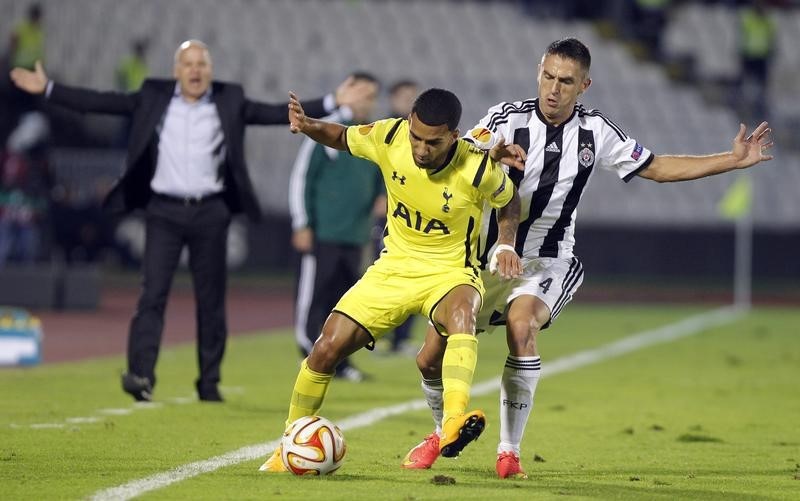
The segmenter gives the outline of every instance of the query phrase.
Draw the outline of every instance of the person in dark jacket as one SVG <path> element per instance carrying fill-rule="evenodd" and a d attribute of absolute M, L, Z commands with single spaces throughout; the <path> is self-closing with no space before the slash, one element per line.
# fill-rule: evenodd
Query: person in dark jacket
<path fill-rule="evenodd" d="M 155 369 L 162 333 L 167 298 L 182 249 L 187 246 L 196 302 L 199 374 L 196 387 L 200 401 L 222 402 L 218 386 L 227 333 L 225 311 L 227 234 L 232 215 L 245 211 L 254 221 L 260 218 L 260 209 L 246 168 L 244 156 L 244 131 L 248 124 L 288 124 L 287 104 L 268 104 L 247 99 L 240 84 L 214 81 L 211 55 L 206 44 L 198 40 L 187 40 L 177 48 L 174 58 L 174 79 L 146 79 L 139 91 L 131 93 L 103 92 L 63 85 L 49 80 L 40 62 L 31 70 L 16 68 L 11 71 L 11 79 L 21 89 L 32 94 L 44 94 L 49 102 L 81 112 L 97 112 L 131 117 L 131 127 L 125 171 L 104 199 L 104 206 L 119 214 L 144 208 L 146 220 L 146 240 L 143 264 L 142 290 L 129 332 L 127 356 L 127 372 L 122 375 L 122 389 L 139 401 L 150 401 L 156 380 Z M 333 111 L 338 104 L 346 104 L 364 90 L 349 79 L 339 86 L 336 93 L 307 103 L 311 114 L 323 116 Z"/>

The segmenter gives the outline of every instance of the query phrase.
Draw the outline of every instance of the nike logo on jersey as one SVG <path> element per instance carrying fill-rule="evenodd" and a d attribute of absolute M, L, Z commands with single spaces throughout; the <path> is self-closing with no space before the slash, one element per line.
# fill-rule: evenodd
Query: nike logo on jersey
<path fill-rule="evenodd" d="M 546 152 L 556 153 L 560 153 L 560 150 L 555 142 L 551 142 L 545 149 Z"/>

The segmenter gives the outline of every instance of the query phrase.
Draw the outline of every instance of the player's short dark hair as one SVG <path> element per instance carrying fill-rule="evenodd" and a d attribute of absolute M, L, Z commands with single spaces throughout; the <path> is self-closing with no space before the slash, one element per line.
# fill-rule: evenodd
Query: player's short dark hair
<path fill-rule="evenodd" d="M 376 84 L 380 89 L 381 85 L 380 81 L 374 74 L 364 71 L 355 71 L 350 74 L 351 78 L 352 77 L 356 80 L 362 80 L 370 82 Z"/>
<path fill-rule="evenodd" d="M 545 55 L 557 55 L 562 57 L 571 59 L 577 62 L 588 72 L 591 65 L 591 57 L 589 49 L 580 41 L 574 38 L 564 38 L 553 42 L 546 48 Z"/>
<path fill-rule="evenodd" d="M 417 87 L 418 85 L 416 81 L 408 79 L 404 79 L 402 80 L 396 81 L 391 84 L 388 90 L 389 95 L 393 95 L 400 90 L 407 87 Z"/>
<path fill-rule="evenodd" d="M 416 99 L 412 108 L 412 114 L 416 114 L 420 121 L 429 126 L 436 126 L 446 124 L 449 130 L 453 131 L 457 129 L 461 117 L 462 107 L 460 102 L 456 95 L 447 90 L 438 88 L 431 88 L 421 93 Z"/>

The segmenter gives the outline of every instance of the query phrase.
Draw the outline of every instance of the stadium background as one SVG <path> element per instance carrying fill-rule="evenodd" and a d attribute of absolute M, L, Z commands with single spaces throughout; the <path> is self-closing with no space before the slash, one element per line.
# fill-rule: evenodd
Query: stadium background
<path fill-rule="evenodd" d="M 413 358 L 360 350 L 357 365 L 376 378 L 359 384 L 335 384 L 323 412 L 340 424 L 347 423 L 348 464 L 332 478 L 312 479 L 258 475 L 257 468 L 279 439 L 297 363 L 291 322 L 292 304 L 286 186 L 299 139 L 280 127 L 249 129 L 247 158 L 268 218 L 263 226 L 242 226 L 249 253 L 232 276 L 228 305 L 230 337 L 223 375 L 225 406 L 199 403 L 190 384 L 197 371 L 192 296 L 186 275 L 179 276 L 169 301 L 155 404 L 137 405 L 118 388 L 128 323 L 136 302 L 137 267 L 106 247 L 96 256 L 78 246 L 67 254 L 55 242 L 56 216 L 73 215 L 91 230 L 103 225 L 96 201 L 121 167 L 117 121 L 46 108 L 52 131 L 48 161 L 59 187 L 52 195 L 71 195 L 48 220 L 48 238 L 35 266 L 10 265 L 0 271 L 0 304 L 34 304 L 44 330 L 43 365 L 0 369 L 0 496 L 4 499 L 265 499 L 374 500 L 378 491 L 384 499 L 795 499 L 800 478 L 797 369 L 800 365 L 798 265 L 798 110 L 797 101 L 799 11 L 773 1 L 770 11 L 779 28 L 769 96 L 777 142 L 776 160 L 752 170 L 756 309 L 725 308 L 731 298 L 735 224 L 746 229 L 748 219 L 722 219 L 717 204 L 740 178 L 735 174 L 673 186 L 636 180 L 626 186 L 609 173 L 598 172 L 580 211 L 577 249 L 589 272 L 575 302 L 541 341 L 547 378 L 537 391 L 537 410 L 522 447 L 530 481 L 498 480 L 493 472 L 498 421 L 495 379 L 508 354 L 501 335 L 483 338 L 473 391 L 474 406 L 486 409 L 492 428 L 455 463 L 444 462 L 429 472 L 406 471 L 396 467 L 410 444 L 431 430 L 429 412 L 408 407 L 421 397 Z M 570 34 L 584 39 L 594 52 L 593 85 L 586 98 L 656 152 L 702 153 L 727 149 L 744 114 L 736 87 L 736 2 L 671 2 L 661 62 L 649 61 L 635 33 L 630 1 L 584 0 L 498 2 L 310 0 L 43 0 L 48 71 L 61 82 L 112 89 L 114 68 L 135 37 L 150 40 L 149 63 L 153 76 L 169 76 L 174 46 L 189 36 L 209 41 L 220 79 L 241 80 L 252 98 L 283 100 L 289 88 L 308 96 L 325 93 L 353 68 L 369 69 L 388 81 L 401 76 L 452 88 L 465 100 L 464 127 L 468 127 L 498 100 L 528 98 L 535 93 L 535 63 L 548 41 Z M 12 27 L 32 1 L 0 0 L 0 60 Z M 0 71 L 0 148 L 14 125 L 9 109 L 15 108 L 5 71 Z M 382 421 L 359 425 L 354 421 L 377 412 Z"/>
<path fill-rule="evenodd" d="M 136 39 L 148 39 L 151 76 L 170 76 L 174 48 L 185 38 L 199 38 L 210 44 L 216 79 L 242 82 L 250 98 L 283 101 L 288 89 L 308 98 L 330 91 L 350 70 L 370 70 L 385 82 L 412 77 L 424 87 L 441 86 L 454 90 L 464 102 L 462 129 L 472 125 L 496 102 L 534 97 L 537 60 L 550 40 L 575 35 L 591 48 L 593 85 L 582 102 L 602 111 L 654 152 L 698 154 L 727 150 L 741 120 L 753 127 L 757 119 L 748 116 L 736 87 L 738 76 L 736 2 L 671 2 L 662 40 L 662 57 L 649 58 L 636 34 L 632 1 L 525 2 L 314 0 L 182 0 L 159 1 L 42 0 L 46 38 L 46 67 L 51 77 L 65 83 L 104 89 L 114 88 L 114 69 Z M 639 179 L 625 185 L 608 172 L 597 172 L 579 210 L 576 250 L 588 271 L 583 299 L 729 299 L 734 261 L 734 223 L 720 215 L 719 203 L 739 176 L 735 173 L 683 184 L 659 185 Z M 777 144 L 774 161 L 747 172 L 753 187 L 751 218 L 754 224 L 753 254 L 754 300 L 798 302 L 800 230 L 800 155 L 794 140 L 800 131 L 800 108 L 795 97 L 800 55 L 793 47 L 800 34 L 800 11 L 786 2 L 771 2 L 770 11 L 778 26 L 777 50 L 767 95 Z M 243 220 L 236 234 L 247 247 L 236 268 L 242 276 L 260 272 L 280 275 L 291 274 L 287 189 L 290 170 L 300 139 L 281 127 L 249 128 L 247 138 L 247 161 L 266 216 L 264 224 L 252 225 Z M 121 169 L 124 152 L 117 146 L 121 121 L 110 117 L 84 116 L 42 105 L 51 126 L 49 164 L 56 182 L 77 206 L 92 206 Z M 51 283 L 50 275 L 65 262 L 75 281 L 69 288 L 76 306 L 92 306 L 92 288 L 120 269 L 135 270 L 135 263 L 118 258 L 111 250 L 92 257 L 80 250 L 64 253 L 47 225 L 36 284 Z M 0 39 L 5 41 L 33 1 L 1 0 Z M 13 95 L 5 71 L 0 86 L 4 108 L 0 125 L 3 143 L 16 124 L 10 120 Z M 3 302 L 23 302 L 20 288 L 5 287 Z M 134 248 L 139 238 L 134 226 L 123 241 Z M 7 285 L 14 276 L 13 266 L 1 272 Z"/>

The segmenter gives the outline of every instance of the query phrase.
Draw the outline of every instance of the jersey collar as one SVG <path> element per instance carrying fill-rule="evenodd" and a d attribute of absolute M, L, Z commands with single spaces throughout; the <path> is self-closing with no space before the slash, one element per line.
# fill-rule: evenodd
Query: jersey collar
<path fill-rule="evenodd" d="M 454 142 L 445 159 L 441 166 L 431 171 L 427 171 L 429 175 L 433 175 L 440 172 L 446 168 L 451 162 L 457 150 L 459 143 L 462 139 L 458 139 L 458 140 Z"/>
<path fill-rule="evenodd" d="M 569 117 L 560 124 L 558 126 L 554 126 L 548 122 L 540 110 L 539 105 L 539 98 L 537 98 L 535 102 L 535 110 L 537 117 L 542 123 L 548 127 L 557 129 L 562 127 L 573 119 L 577 111 L 579 105 L 577 102 L 573 109 L 573 110 Z"/>

